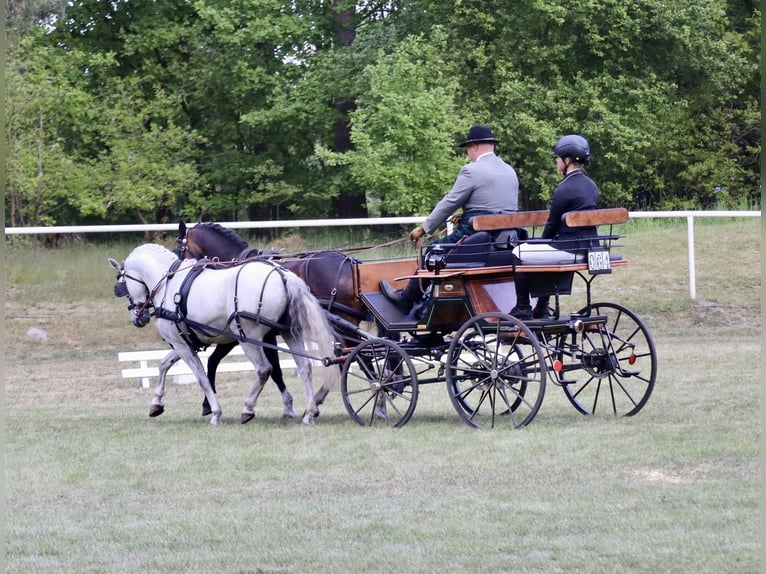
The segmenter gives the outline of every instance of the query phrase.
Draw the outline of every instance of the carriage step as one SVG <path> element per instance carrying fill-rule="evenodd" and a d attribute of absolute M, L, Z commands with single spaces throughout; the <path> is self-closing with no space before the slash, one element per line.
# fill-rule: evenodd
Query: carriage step
<path fill-rule="evenodd" d="M 577 380 L 560 379 L 558 382 L 558 384 L 563 386 L 568 385 L 576 384 L 577 382 Z"/>
<path fill-rule="evenodd" d="M 444 337 L 440 334 L 433 334 L 419 335 L 400 343 L 400 346 L 404 349 L 415 354 L 429 352 L 436 349 L 441 349 L 445 350 L 449 345 L 449 341 L 445 341 Z"/>
<path fill-rule="evenodd" d="M 383 324 L 386 329 L 397 330 L 416 329 L 418 325 L 418 321 L 414 317 L 403 312 L 381 292 L 364 292 L 360 294 L 360 298 Z"/>

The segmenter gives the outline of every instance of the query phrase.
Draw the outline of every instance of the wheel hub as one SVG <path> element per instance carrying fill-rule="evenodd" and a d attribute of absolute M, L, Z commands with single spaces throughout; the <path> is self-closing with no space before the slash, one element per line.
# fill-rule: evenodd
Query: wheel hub
<path fill-rule="evenodd" d="M 596 378 L 603 378 L 615 371 L 615 365 L 610 353 L 605 349 L 597 349 L 591 352 L 583 354 L 582 360 L 584 369 Z"/>

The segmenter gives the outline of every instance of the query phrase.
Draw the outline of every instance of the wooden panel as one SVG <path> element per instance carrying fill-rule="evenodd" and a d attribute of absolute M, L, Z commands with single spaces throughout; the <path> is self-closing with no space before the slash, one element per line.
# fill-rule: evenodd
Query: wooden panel
<path fill-rule="evenodd" d="M 629 219 L 629 214 L 627 209 L 623 208 L 613 208 L 611 209 L 603 209 L 583 211 L 568 212 L 565 216 L 566 224 L 571 227 L 594 226 L 626 223 Z"/>
<path fill-rule="evenodd" d="M 489 231 L 493 230 L 543 226 L 547 221 L 549 214 L 549 210 L 542 210 L 538 211 L 531 211 L 503 214 L 477 216 L 472 219 L 472 226 L 475 231 Z"/>
<path fill-rule="evenodd" d="M 547 272 L 564 272 L 588 271 L 588 264 L 584 262 L 582 263 L 560 264 L 534 265 L 518 265 L 514 268 L 516 272 L 534 273 Z M 627 260 L 623 259 L 611 261 L 611 267 L 618 267 L 627 265 Z"/>
<path fill-rule="evenodd" d="M 394 287 L 401 288 L 407 284 L 403 282 L 395 283 L 395 278 L 414 274 L 418 267 L 417 258 L 411 259 L 382 261 L 363 262 L 357 265 L 358 277 L 358 292 L 375 292 L 380 291 L 379 283 L 383 279 L 390 281 Z"/>
<path fill-rule="evenodd" d="M 501 278 L 503 279 L 479 280 L 475 280 L 467 282 L 468 289 L 474 309 L 477 314 L 499 311 L 507 313 L 515 306 L 516 302 L 515 286 L 512 278 Z"/>
<path fill-rule="evenodd" d="M 438 296 L 451 297 L 463 297 L 466 295 L 465 286 L 462 279 L 456 278 L 455 279 L 441 280 L 437 280 L 432 283 L 433 296 L 440 297 Z"/>

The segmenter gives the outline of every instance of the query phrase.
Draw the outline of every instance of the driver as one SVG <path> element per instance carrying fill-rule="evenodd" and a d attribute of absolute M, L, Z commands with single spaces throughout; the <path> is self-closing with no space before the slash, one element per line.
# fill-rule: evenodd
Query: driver
<path fill-rule="evenodd" d="M 494 136 L 489 125 L 475 125 L 470 128 L 465 141 L 459 145 L 465 148 L 470 162 L 461 168 L 451 190 L 437 204 L 423 224 L 413 229 L 409 236 L 411 241 L 416 241 L 426 234 L 432 234 L 454 213 L 462 207 L 463 212 L 453 232 L 442 239 L 434 241 L 431 245 L 443 243 L 456 243 L 461 239 L 474 233 L 471 223 L 472 218 L 479 215 L 510 213 L 518 211 L 518 196 L 519 186 L 517 174 L 513 167 L 495 155 L 495 146 L 499 141 Z M 380 282 L 382 293 L 404 313 L 409 313 L 416 302 L 420 301 L 423 295 L 418 279 L 412 279 L 404 289 L 394 289 L 386 279 Z"/>

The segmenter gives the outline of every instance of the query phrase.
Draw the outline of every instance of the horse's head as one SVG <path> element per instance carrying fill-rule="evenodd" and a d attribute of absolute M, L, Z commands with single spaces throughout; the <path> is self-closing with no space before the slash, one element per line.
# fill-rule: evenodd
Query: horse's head
<path fill-rule="evenodd" d="M 117 271 L 117 281 L 114 286 L 114 295 L 119 298 L 126 297 L 128 300 L 128 309 L 131 313 L 131 320 L 134 326 L 143 327 L 150 322 L 152 313 L 149 307 L 148 287 L 140 280 L 129 276 L 125 270 L 124 266 L 119 264 L 114 258 L 108 258 L 108 262 L 113 269 Z M 136 283 L 142 283 L 146 290 L 143 302 L 137 302 L 139 296 L 132 292 L 127 283 L 129 278 Z"/>
<path fill-rule="evenodd" d="M 179 225 L 179 229 L 174 252 L 182 259 L 217 259 L 221 261 L 229 261 L 237 258 L 249 248 L 247 242 L 231 230 L 213 222 L 202 222 L 188 229 L 183 221 Z"/>
<path fill-rule="evenodd" d="M 144 327 L 149 323 L 154 311 L 154 304 L 152 299 L 155 293 L 148 285 L 158 285 L 175 258 L 172 252 L 156 244 L 148 244 L 135 249 L 121 266 L 114 258 L 108 258 L 109 265 L 117 272 L 117 281 L 114 287 L 114 296 L 119 297 L 126 297 L 129 303 L 128 307 L 133 325 L 137 327 Z"/>

